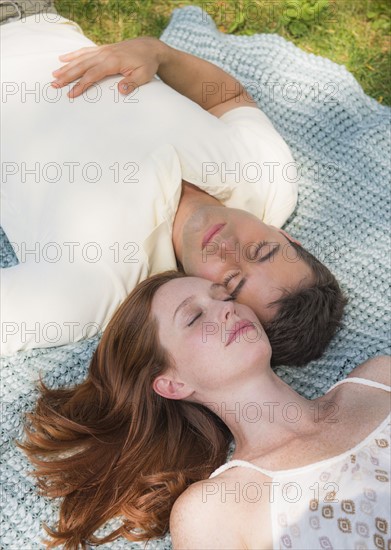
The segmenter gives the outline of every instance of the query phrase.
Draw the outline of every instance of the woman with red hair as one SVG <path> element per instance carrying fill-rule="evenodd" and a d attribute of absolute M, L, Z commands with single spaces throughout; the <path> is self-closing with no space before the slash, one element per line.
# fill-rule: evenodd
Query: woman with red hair
<path fill-rule="evenodd" d="M 204 549 L 249 548 L 386 548 L 389 532 L 390 358 L 377 357 L 356 368 L 347 378 L 334 385 L 325 395 L 310 401 L 297 393 L 270 369 L 271 346 L 255 314 L 247 305 L 235 303 L 222 285 L 168 271 L 143 281 L 116 311 L 92 358 L 87 379 L 74 389 L 51 389 L 41 383 L 42 393 L 34 412 L 28 415 L 27 438 L 20 446 L 28 453 L 44 496 L 62 498 L 58 528 L 45 528 L 51 536 L 48 548 L 63 544 L 67 550 L 110 542 L 121 536 L 136 542 L 171 533 L 174 548 Z M 116 515 L 122 518 L 122 526 L 101 539 L 93 533 Z M 232 441 L 236 446 L 230 461 L 223 466 Z"/>

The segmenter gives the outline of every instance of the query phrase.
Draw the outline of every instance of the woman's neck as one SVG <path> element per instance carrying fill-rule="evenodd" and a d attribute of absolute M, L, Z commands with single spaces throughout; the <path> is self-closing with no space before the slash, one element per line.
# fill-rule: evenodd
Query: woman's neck
<path fill-rule="evenodd" d="M 240 386 L 233 389 L 230 395 L 221 395 L 212 403 L 208 404 L 222 419 L 232 432 L 236 443 L 235 458 L 249 459 L 259 457 L 280 447 L 303 435 L 312 435 L 318 432 L 320 427 L 319 416 L 319 400 L 309 400 L 301 396 L 282 380 L 269 368 Z"/>

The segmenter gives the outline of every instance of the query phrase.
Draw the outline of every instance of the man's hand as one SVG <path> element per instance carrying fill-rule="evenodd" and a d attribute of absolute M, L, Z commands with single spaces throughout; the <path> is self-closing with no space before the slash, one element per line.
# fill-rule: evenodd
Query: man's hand
<path fill-rule="evenodd" d="M 113 44 L 85 48 L 60 56 L 60 60 L 68 64 L 52 73 L 56 79 L 51 85 L 61 87 L 80 78 L 67 95 L 73 98 L 79 96 L 89 87 L 109 75 L 121 74 L 125 77 L 117 84 L 121 94 L 129 94 L 137 87 L 147 83 L 157 74 L 162 81 L 212 114 L 218 117 L 228 111 L 241 106 L 257 107 L 256 103 L 236 79 L 214 64 L 190 54 L 174 49 L 156 38 L 150 37 L 142 37 Z"/>
<path fill-rule="evenodd" d="M 74 98 L 80 95 L 92 85 L 107 76 L 121 74 L 125 77 L 117 84 L 121 94 L 128 94 L 136 88 L 150 81 L 157 72 L 159 65 L 159 53 L 164 45 L 158 39 L 151 37 L 142 37 L 108 45 L 82 48 L 73 52 L 60 56 L 59 59 L 67 64 L 52 73 L 56 80 L 51 84 L 55 87 L 62 87 L 80 78 L 67 95 Z"/>

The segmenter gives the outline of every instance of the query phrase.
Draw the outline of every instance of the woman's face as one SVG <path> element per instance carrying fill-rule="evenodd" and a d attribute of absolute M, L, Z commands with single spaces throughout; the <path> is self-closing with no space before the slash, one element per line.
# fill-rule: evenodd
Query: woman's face
<path fill-rule="evenodd" d="M 237 387 L 239 380 L 243 381 L 244 374 L 251 378 L 252 373 L 259 373 L 259 368 L 269 364 L 271 353 L 269 341 L 255 314 L 248 306 L 234 302 L 224 287 L 208 280 L 195 277 L 186 277 L 173 280 L 160 287 L 153 299 L 151 313 L 157 320 L 160 343 L 172 357 L 174 365 L 164 376 L 170 376 L 175 381 L 186 385 L 189 391 L 188 396 L 193 394 L 192 400 L 200 401 L 210 396 L 213 391 Z M 173 398 L 184 398 L 172 395 L 164 395 Z"/>

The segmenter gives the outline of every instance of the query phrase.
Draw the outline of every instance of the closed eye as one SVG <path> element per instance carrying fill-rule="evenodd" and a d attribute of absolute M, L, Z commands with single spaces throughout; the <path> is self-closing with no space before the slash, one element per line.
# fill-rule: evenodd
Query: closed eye
<path fill-rule="evenodd" d="M 227 287 L 229 282 L 235 277 L 239 274 L 239 271 L 229 274 L 223 281 L 222 284 L 225 287 Z"/>
<path fill-rule="evenodd" d="M 256 244 L 255 249 L 252 255 L 252 261 L 255 261 L 257 258 L 259 253 L 262 249 L 265 246 L 269 244 L 267 241 L 261 241 Z"/>
<path fill-rule="evenodd" d="M 202 312 L 201 312 L 197 314 L 191 321 L 187 326 L 192 326 L 198 318 L 200 318 L 202 314 Z"/>
<path fill-rule="evenodd" d="M 273 257 L 279 250 L 280 249 L 280 245 L 275 243 L 261 242 L 257 244 L 256 250 L 254 256 L 254 260 L 256 260 L 260 263 L 264 262 L 269 259 Z M 262 254 L 262 250 L 265 245 L 271 245 L 273 244 L 277 244 L 266 254 Z M 260 257 L 258 259 L 258 256 L 261 251 Z"/>

